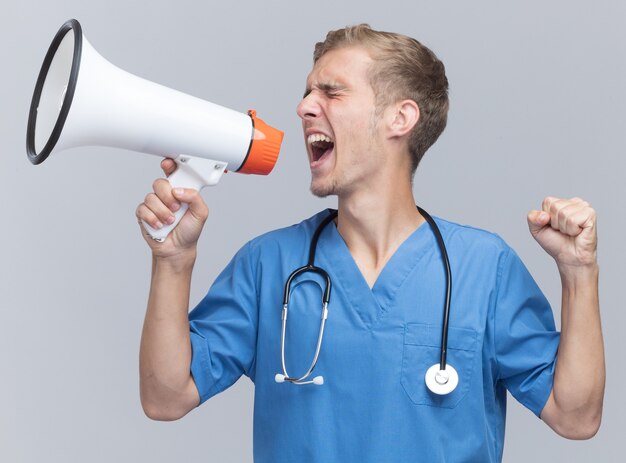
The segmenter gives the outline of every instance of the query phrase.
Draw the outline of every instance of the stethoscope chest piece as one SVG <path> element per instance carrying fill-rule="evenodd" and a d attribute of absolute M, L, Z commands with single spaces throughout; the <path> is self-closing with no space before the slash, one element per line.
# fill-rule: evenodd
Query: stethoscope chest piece
<path fill-rule="evenodd" d="M 445 370 L 441 370 L 441 365 L 438 363 L 428 369 L 425 376 L 425 381 L 429 390 L 435 394 L 441 395 L 445 395 L 450 393 L 457 387 L 459 380 L 458 374 L 454 368 L 449 364 L 445 365 Z"/>

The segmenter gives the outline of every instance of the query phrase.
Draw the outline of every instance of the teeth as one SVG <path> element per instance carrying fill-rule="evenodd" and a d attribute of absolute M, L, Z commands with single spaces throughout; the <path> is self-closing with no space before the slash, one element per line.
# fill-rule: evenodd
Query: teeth
<path fill-rule="evenodd" d="M 307 142 L 310 144 L 321 141 L 332 143 L 333 143 L 332 139 L 329 137 L 323 134 L 312 134 L 307 137 Z"/>

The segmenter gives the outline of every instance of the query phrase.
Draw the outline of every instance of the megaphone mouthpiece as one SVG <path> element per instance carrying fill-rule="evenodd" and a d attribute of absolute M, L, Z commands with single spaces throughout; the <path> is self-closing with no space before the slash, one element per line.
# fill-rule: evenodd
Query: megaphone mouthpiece
<path fill-rule="evenodd" d="M 254 130 L 248 155 L 238 171 L 240 173 L 266 175 L 270 173 L 276 162 L 283 137 L 283 133 L 267 124 L 256 116 L 256 110 L 248 110 L 250 116 L 253 124 Z"/>

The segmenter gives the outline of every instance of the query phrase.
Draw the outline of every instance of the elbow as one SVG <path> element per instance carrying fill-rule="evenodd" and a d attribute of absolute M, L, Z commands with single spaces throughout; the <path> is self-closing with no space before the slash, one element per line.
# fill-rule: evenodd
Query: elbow
<path fill-rule="evenodd" d="M 553 390 L 541 414 L 541 418 L 559 435 L 567 439 L 576 440 L 587 440 L 593 438 L 599 431 L 601 424 L 603 408 L 603 394 L 595 394 L 590 398 L 581 399 L 578 397 L 565 396 L 567 400 L 557 400 Z"/>
<path fill-rule="evenodd" d="M 176 418 L 165 413 L 163 409 L 157 406 L 149 405 L 142 402 L 142 406 L 145 416 L 150 419 L 156 421 L 172 421 L 176 420 Z"/>
<path fill-rule="evenodd" d="M 182 413 L 174 408 L 161 404 L 148 401 L 142 399 L 142 407 L 145 415 L 150 419 L 156 421 L 175 421 L 181 418 L 186 415 L 186 412 Z"/>
<path fill-rule="evenodd" d="M 599 431 L 601 424 L 601 413 L 597 413 L 583 418 L 566 420 L 558 426 L 554 428 L 555 432 L 566 439 L 575 440 L 587 440 L 593 438 Z"/>
<path fill-rule="evenodd" d="M 180 419 L 186 415 L 199 404 L 200 398 L 193 381 L 190 376 L 184 385 L 178 385 L 177 387 L 167 386 L 161 382 L 151 381 L 149 377 L 140 379 L 140 398 L 142 407 L 146 416 L 152 420 L 159 421 L 174 421 Z"/>
<path fill-rule="evenodd" d="M 589 419 L 584 423 L 580 424 L 576 426 L 576 430 L 569 435 L 564 437 L 574 440 L 587 440 L 593 438 L 598 432 L 600 428 L 601 422 L 601 417 L 599 416 L 596 418 Z"/>

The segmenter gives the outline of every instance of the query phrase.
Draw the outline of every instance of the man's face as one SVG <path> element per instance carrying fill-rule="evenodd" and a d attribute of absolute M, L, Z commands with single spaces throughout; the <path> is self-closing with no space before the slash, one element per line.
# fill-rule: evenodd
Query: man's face
<path fill-rule="evenodd" d="M 366 49 L 356 47 L 347 47 L 329 51 L 318 60 L 308 77 L 305 95 L 298 107 L 297 112 L 302 121 L 306 146 L 312 175 L 311 190 L 316 196 L 339 195 L 348 194 L 367 184 L 376 171 L 380 158 L 380 139 L 378 135 L 374 92 L 369 81 L 368 72 L 373 62 Z"/>

